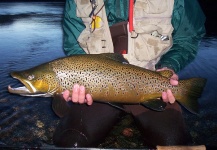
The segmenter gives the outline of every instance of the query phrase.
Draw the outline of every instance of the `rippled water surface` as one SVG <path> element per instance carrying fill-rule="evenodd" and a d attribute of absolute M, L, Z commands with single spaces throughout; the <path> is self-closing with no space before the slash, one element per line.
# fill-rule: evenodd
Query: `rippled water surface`
<path fill-rule="evenodd" d="M 14 70 L 20 70 L 29 68 L 39 64 L 65 55 L 62 50 L 62 32 L 61 25 L 64 3 L 54 3 L 0 3 L 0 82 L 0 144 L 14 146 L 23 146 L 27 145 L 36 146 L 44 145 L 52 143 L 51 138 L 59 119 L 55 115 L 51 109 L 51 98 L 37 98 L 23 97 L 9 94 L 7 91 L 7 85 L 15 86 L 15 87 L 20 85 L 20 83 L 10 77 L 9 73 Z"/>
<path fill-rule="evenodd" d="M 0 88 L 0 145 L 21 146 L 52 146 L 52 135 L 58 123 L 59 119 L 53 112 L 51 108 L 51 98 L 35 98 L 25 97 L 9 94 L 7 91 L 7 85 L 16 86 L 20 86 L 19 82 L 9 76 L 10 71 L 26 69 L 59 57 L 64 56 L 62 49 L 62 35 L 61 22 L 64 5 L 64 3 L 52 3 L 0 3 Z M 206 36 L 200 44 L 200 50 L 198 55 L 194 62 L 193 62 L 182 71 L 179 74 L 181 79 L 192 77 L 203 77 L 208 79 L 207 84 L 202 96 L 199 100 L 200 106 L 200 115 L 194 115 L 184 111 L 184 115 L 186 119 L 187 124 L 196 144 L 216 145 L 217 141 L 217 85 L 217 37 L 214 36 L 210 37 Z"/>

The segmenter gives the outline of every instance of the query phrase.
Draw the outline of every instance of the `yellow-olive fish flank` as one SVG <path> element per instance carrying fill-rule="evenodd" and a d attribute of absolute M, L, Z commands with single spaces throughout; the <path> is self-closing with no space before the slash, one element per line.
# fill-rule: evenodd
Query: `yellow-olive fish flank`
<path fill-rule="evenodd" d="M 99 54 L 77 55 L 61 58 L 35 67 L 28 70 L 13 72 L 12 71 L 11 76 L 21 81 L 26 87 L 14 88 L 8 87 L 9 92 L 26 96 L 52 96 L 56 94 L 61 94 L 65 89 L 71 90 L 74 84 L 77 83 L 86 87 L 86 92 L 91 94 L 94 100 L 99 101 L 117 103 L 125 103 L 130 104 L 143 103 L 145 106 L 148 102 L 155 101 L 162 101 L 156 99 L 161 97 L 161 92 L 171 89 L 176 99 L 182 104 L 191 110 L 197 111 L 197 100 L 200 96 L 207 80 L 200 78 L 193 78 L 185 80 L 180 80 L 178 86 L 173 86 L 169 83 L 169 79 L 172 75 L 172 72 L 168 71 L 157 72 L 148 70 L 143 68 L 128 64 L 128 62 L 121 55 L 109 53 L 111 54 Z"/>

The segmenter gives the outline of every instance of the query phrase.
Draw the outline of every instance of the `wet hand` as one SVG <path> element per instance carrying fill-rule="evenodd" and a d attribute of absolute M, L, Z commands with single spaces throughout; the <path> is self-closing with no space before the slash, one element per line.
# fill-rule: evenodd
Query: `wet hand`
<path fill-rule="evenodd" d="M 162 92 L 162 98 L 164 102 L 174 103 L 175 102 L 175 98 L 171 90 L 169 89 L 166 90 L 168 91 Z M 174 73 L 173 74 L 171 78 L 170 79 L 170 84 L 175 86 L 178 85 L 178 77 L 177 73 L 176 75 L 174 71 L 165 67 L 161 69 L 159 69 L 156 71 L 170 70 Z"/>
<path fill-rule="evenodd" d="M 63 98 L 67 101 L 73 101 L 71 102 L 82 104 L 87 103 L 88 105 L 92 105 L 93 101 L 92 96 L 90 94 L 86 94 L 85 89 L 85 87 L 81 85 L 76 84 L 73 86 L 71 98 L 70 96 L 70 92 L 67 90 L 66 89 L 63 93 Z"/>

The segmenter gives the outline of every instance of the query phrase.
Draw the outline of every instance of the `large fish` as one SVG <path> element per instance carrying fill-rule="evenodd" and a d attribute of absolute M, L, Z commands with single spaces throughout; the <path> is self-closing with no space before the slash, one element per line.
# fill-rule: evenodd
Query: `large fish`
<path fill-rule="evenodd" d="M 94 100 L 99 101 L 112 103 L 141 104 L 158 111 L 164 110 L 165 104 L 160 98 L 163 91 L 171 89 L 177 101 L 184 105 L 189 110 L 197 113 L 198 107 L 197 99 L 200 97 L 207 80 L 200 78 L 193 78 L 185 80 L 180 80 L 178 86 L 172 86 L 169 81 L 169 79 L 172 75 L 172 71 L 164 71 L 158 72 L 152 71 L 129 64 L 122 55 L 109 53 L 110 54 L 99 54 L 77 55 L 61 58 L 52 61 L 27 70 L 14 72 L 11 73 L 12 77 L 18 79 L 25 85 L 24 87 L 14 88 L 8 87 L 9 93 L 19 94 L 25 96 L 41 96 L 48 97 L 52 96 L 57 97 L 66 89 L 70 90 L 76 82 L 77 83 L 86 87 L 86 92 L 91 94 Z"/>

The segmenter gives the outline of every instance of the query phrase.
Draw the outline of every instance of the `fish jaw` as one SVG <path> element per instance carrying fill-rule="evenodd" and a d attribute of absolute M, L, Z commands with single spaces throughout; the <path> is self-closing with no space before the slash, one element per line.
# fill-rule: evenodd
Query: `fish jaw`
<path fill-rule="evenodd" d="M 23 96 L 39 97 L 51 97 L 52 95 L 48 93 L 42 92 L 37 91 L 37 90 L 31 83 L 31 82 L 25 79 L 21 76 L 19 72 L 13 72 L 12 71 L 11 76 L 14 78 L 20 81 L 24 86 L 13 88 L 9 85 L 8 88 L 9 93 L 16 94 Z"/>
<path fill-rule="evenodd" d="M 32 86 L 31 82 L 24 78 L 22 74 L 22 72 L 12 72 L 11 75 L 13 78 L 19 80 L 24 86 L 25 87 L 12 88 L 10 89 L 15 89 L 11 91 L 15 91 L 18 92 L 18 91 L 26 93 L 35 93 L 37 91 L 34 86 Z"/>
<path fill-rule="evenodd" d="M 25 86 L 14 88 L 12 88 L 9 84 L 8 89 L 8 90 L 10 93 L 17 94 L 21 94 L 19 95 L 26 94 L 30 94 L 31 93 Z"/>
<path fill-rule="evenodd" d="M 52 97 L 52 95 L 48 93 L 38 93 L 40 92 L 35 93 L 31 93 L 25 86 L 14 88 L 12 88 L 9 84 L 8 89 L 8 91 L 13 94 L 17 94 L 23 96 L 38 97 Z"/>

